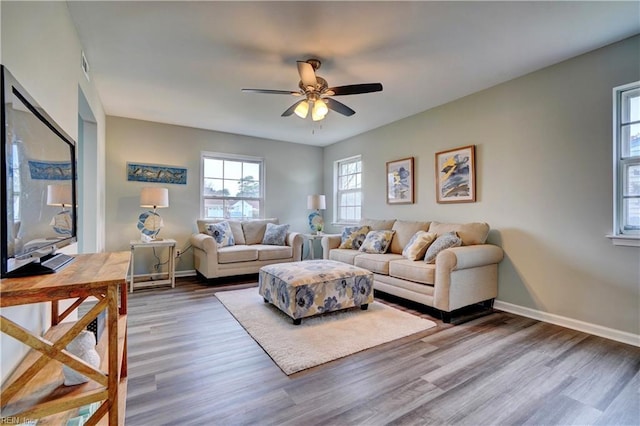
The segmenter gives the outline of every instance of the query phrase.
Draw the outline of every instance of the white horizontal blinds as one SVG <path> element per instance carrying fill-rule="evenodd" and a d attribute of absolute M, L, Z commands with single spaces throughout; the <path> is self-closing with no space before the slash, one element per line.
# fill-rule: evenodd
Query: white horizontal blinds
<path fill-rule="evenodd" d="M 202 161 L 202 217 L 212 219 L 221 218 L 242 220 L 262 217 L 264 202 L 263 160 L 247 157 L 229 157 L 222 155 L 203 154 Z"/>
<path fill-rule="evenodd" d="M 337 189 L 336 194 L 336 206 L 337 222 L 342 223 L 354 223 L 359 221 L 361 217 L 362 195 L 362 166 L 361 157 L 360 156 L 337 161 L 336 185 Z"/>
<path fill-rule="evenodd" d="M 617 213 L 616 217 L 617 221 L 616 228 L 620 234 L 640 234 L 640 83 L 635 83 L 616 89 L 615 103 L 614 107 L 616 120 L 615 137 L 617 187 L 616 193 Z"/>

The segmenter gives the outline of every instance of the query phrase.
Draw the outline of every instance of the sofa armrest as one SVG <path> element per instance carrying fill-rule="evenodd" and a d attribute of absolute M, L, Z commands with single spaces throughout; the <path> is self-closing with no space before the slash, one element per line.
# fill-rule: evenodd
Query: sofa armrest
<path fill-rule="evenodd" d="M 329 259 L 329 252 L 331 249 L 335 249 L 339 247 L 341 242 L 341 237 L 340 233 L 335 235 L 327 235 L 323 236 L 321 240 L 321 244 L 323 251 L 323 259 Z"/>
<path fill-rule="evenodd" d="M 450 271 L 466 269 L 481 266 L 498 263 L 503 259 L 504 254 L 502 248 L 489 244 L 476 245 L 456 247 L 447 249 L 438 254 L 436 261 L 436 269 L 443 268 Z"/>
<path fill-rule="evenodd" d="M 302 257 L 302 249 L 304 242 L 304 238 L 302 234 L 297 232 L 289 232 L 286 237 L 286 244 L 293 248 L 293 257 L 294 261 L 301 261 Z"/>
<path fill-rule="evenodd" d="M 202 233 L 198 233 L 191 236 L 190 241 L 193 247 L 201 250 L 212 256 L 217 257 L 217 245 L 214 240 L 212 236 Z"/>

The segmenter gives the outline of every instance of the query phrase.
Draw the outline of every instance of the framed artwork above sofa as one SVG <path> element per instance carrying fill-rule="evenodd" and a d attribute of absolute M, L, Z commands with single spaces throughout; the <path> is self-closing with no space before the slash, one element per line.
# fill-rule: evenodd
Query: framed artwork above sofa
<path fill-rule="evenodd" d="M 436 175 L 436 197 L 438 203 L 449 203 L 472 202 L 476 202 L 475 175 L 475 144 L 446 151 L 439 152 L 435 154 Z"/>

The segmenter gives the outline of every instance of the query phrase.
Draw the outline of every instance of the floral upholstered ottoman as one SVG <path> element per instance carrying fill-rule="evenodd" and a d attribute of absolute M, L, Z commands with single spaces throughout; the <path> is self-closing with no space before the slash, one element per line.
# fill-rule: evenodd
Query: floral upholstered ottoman
<path fill-rule="evenodd" d="M 276 264 L 261 267 L 259 274 L 259 292 L 265 301 L 274 305 L 293 319 L 293 323 L 297 325 L 301 323 L 302 318 L 343 309 L 359 306 L 364 310 L 368 309 L 368 304 L 373 302 L 373 273 L 365 269 L 340 262 L 329 260 L 309 260 L 297 262 Z"/>

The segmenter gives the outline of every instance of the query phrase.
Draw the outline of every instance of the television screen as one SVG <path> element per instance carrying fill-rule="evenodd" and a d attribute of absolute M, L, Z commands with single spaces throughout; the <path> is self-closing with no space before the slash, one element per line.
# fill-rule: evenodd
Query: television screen
<path fill-rule="evenodd" d="M 6 68 L 2 65 L 2 176 L 2 236 L 0 242 L 2 249 L 1 276 L 26 275 L 51 272 L 33 267 L 43 258 L 50 257 L 56 249 L 76 240 L 76 171 L 75 142 L 57 125 L 19 84 Z"/>

